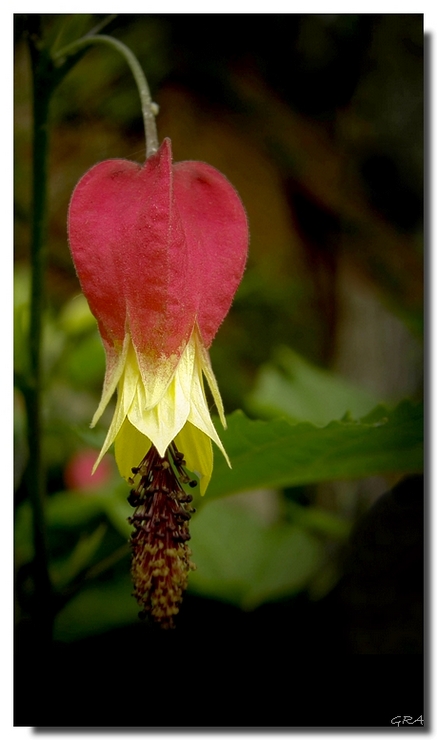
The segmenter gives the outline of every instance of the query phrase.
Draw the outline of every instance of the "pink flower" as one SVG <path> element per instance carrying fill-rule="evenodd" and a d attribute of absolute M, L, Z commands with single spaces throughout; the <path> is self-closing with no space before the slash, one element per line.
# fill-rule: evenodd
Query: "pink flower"
<path fill-rule="evenodd" d="M 210 363 L 208 349 L 229 308 L 244 271 L 248 244 L 248 227 L 244 208 L 235 190 L 223 175 L 205 163 L 190 161 L 173 164 L 170 139 L 165 139 L 158 151 L 142 165 L 120 159 L 109 160 L 96 165 L 84 175 L 76 187 L 70 203 L 68 222 L 70 247 L 82 289 L 96 318 L 106 353 L 106 369 L 102 397 L 91 424 L 96 424 L 117 387 L 118 395 L 114 416 L 95 468 L 114 441 L 117 465 L 127 480 L 153 444 L 162 458 L 172 441 L 184 451 L 187 467 L 200 477 L 201 493 L 205 492 L 212 473 L 213 459 L 211 440 L 226 454 L 212 422 L 204 389 L 204 376 L 208 382 L 223 425 L 225 420 L 220 394 Z"/>

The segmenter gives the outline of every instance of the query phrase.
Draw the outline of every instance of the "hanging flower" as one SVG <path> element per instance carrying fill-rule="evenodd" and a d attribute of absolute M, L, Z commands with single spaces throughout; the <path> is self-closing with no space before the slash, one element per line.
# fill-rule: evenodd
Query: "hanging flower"
<path fill-rule="evenodd" d="M 106 371 L 101 401 L 91 423 L 94 427 L 117 388 L 117 401 L 114 415 L 96 466 L 114 441 L 117 465 L 123 478 L 139 484 L 130 501 L 137 510 L 131 520 L 142 543 L 150 555 L 139 564 L 143 592 L 164 589 L 157 599 L 164 603 L 170 589 L 179 603 L 178 589 L 184 579 L 175 576 L 177 556 L 161 557 L 163 551 L 182 550 L 188 537 L 185 521 L 190 517 L 190 497 L 179 483 L 188 483 L 185 466 L 199 477 L 201 494 L 205 493 L 213 468 L 212 440 L 228 458 L 212 421 L 203 383 L 206 378 L 223 425 L 225 420 L 220 394 L 210 363 L 208 348 L 228 311 L 244 270 L 248 243 L 247 217 L 237 193 L 223 175 L 205 163 L 190 161 L 173 164 L 170 139 L 165 139 L 158 151 L 142 165 L 117 158 L 95 165 L 77 184 L 71 200 L 68 219 L 69 242 L 82 289 L 97 320 L 106 355 Z M 150 611 L 150 595 L 144 598 L 143 608 Z M 186 570 L 191 566 L 185 549 Z"/>

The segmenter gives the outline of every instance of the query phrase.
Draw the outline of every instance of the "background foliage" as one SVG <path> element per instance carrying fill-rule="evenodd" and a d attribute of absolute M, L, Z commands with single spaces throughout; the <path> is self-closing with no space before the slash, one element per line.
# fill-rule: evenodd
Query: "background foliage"
<path fill-rule="evenodd" d="M 422 367 L 423 285 L 422 224 L 422 118 L 423 46 L 421 15 L 334 15 L 203 16 L 157 15 L 118 15 L 105 30 L 126 43 L 138 56 L 160 109 L 157 121 L 160 138 L 171 136 L 175 160 L 199 159 L 218 167 L 238 189 L 247 211 L 251 235 L 249 265 L 233 306 L 212 347 L 212 361 L 230 421 L 222 439 L 234 465 L 230 472 L 217 452 L 212 485 L 192 521 L 192 550 L 197 569 L 191 576 L 177 631 L 184 636 L 206 615 L 211 631 L 234 633 L 242 619 L 249 630 L 289 630 L 309 647 L 348 653 L 420 653 L 422 644 L 420 555 L 421 519 L 416 517 L 416 541 L 407 540 L 405 519 L 387 516 L 393 547 L 409 552 L 418 569 L 413 573 L 415 610 L 393 625 L 406 574 L 386 575 L 394 587 L 391 600 L 375 619 L 369 595 L 364 600 L 362 631 L 351 628 L 359 599 L 346 583 L 352 532 L 375 502 L 390 500 L 396 513 L 401 501 L 417 513 L 422 498 L 416 478 L 404 480 L 406 474 L 420 473 L 423 463 Z M 120 480 L 109 455 L 94 481 L 88 473 L 112 413 L 109 409 L 96 430 L 88 429 L 101 389 L 105 360 L 94 320 L 80 294 L 66 239 L 66 216 L 70 194 L 81 175 L 96 162 L 116 156 L 143 161 L 144 143 L 137 91 L 121 56 L 100 46 L 85 53 L 54 94 L 50 115 L 48 274 L 44 342 L 44 456 L 47 468 L 50 565 L 59 600 L 54 635 L 58 645 L 79 645 L 99 634 L 113 645 L 141 629 L 144 642 L 157 639 L 146 625 L 138 625 L 129 574 L 127 486 Z M 26 490 L 26 421 L 19 379 L 26 372 L 29 311 L 29 236 L 31 160 L 31 83 L 26 39 L 28 16 L 15 16 L 15 363 L 18 382 L 15 393 L 16 615 L 20 635 L 26 636 L 32 597 L 31 515 Z M 46 45 L 54 51 L 90 30 L 102 16 L 52 15 L 42 17 Z M 382 566 L 378 560 L 369 575 L 376 595 Z M 370 535 L 362 541 L 362 552 L 374 552 L 378 543 Z"/>

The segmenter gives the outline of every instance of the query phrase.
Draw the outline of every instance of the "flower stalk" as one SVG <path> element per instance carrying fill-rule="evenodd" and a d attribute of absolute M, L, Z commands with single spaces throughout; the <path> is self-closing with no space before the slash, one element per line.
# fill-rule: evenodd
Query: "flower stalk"
<path fill-rule="evenodd" d="M 62 64 L 67 57 L 75 54 L 87 46 L 94 44 L 105 44 L 115 49 L 124 57 L 130 68 L 136 83 L 140 98 L 146 141 L 146 159 L 157 151 L 159 146 L 155 118 L 157 107 L 152 101 L 148 84 L 140 64 L 135 56 L 129 48 L 122 42 L 108 35 L 100 34 L 102 35 L 88 35 L 64 47 L 56 53 L 53 58 L 56 65 Z"/>

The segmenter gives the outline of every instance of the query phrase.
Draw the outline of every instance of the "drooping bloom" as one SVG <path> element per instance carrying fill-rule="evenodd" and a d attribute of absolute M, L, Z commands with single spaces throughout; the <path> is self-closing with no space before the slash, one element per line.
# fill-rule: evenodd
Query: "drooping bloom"
<path fill-rule="evenodd" d="M 133 472 L 141 476 L 140 488 L 155 491 L 157 477 L 166 488 L 165 471 L 156 474 L 156 458 L 164 462 L 171 450 L 173 464 L 175 460 L 199 476 L 201 493 L 205 491 L 211 476 L 213 463 L 212 441 L 226 454 L 212 421 L 204 387 L 206 378 L 223 425 L 225 420 L 220 394 L 210 363 L 208 349 L 229 308 L 244 271 L 248 242 L 247 218 L 239 197 L 224 175 L 205 163 L 190 161 L 173 164 L 170 140 L 165 139 L 158 151 L 142 165 L 121 159 L 109 160 L 96 165 L 84 175 L 74 190 L 69 209 L 68 224 L 70 247 L 82 289 L 97 320 L 106 355 L 106 371 L 101 401 L 92 421 L 92 427 L 98 420 L 117 388 L 117 400 L 115 412 L 96 466 L 114 441 L 116 459 L 121 475 L 129 480 Z M 170 518 L 183 539 L 176 523 L 184 516 L 175 510 Z M 188 509 L 183 500 L 176 508 Z"/>

